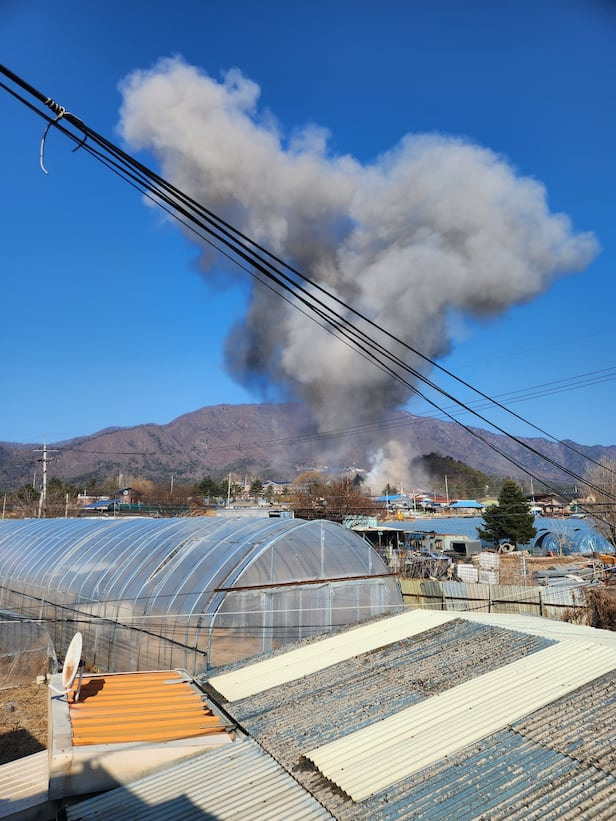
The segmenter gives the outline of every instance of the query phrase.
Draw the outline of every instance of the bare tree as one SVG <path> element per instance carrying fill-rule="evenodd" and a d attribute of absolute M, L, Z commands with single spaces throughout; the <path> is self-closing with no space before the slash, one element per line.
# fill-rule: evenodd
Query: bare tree
<path fill-rule="evenodd" d="M 606 538 L 616 548 L 616 460 L 610 459 L 603 459 L 600 464 L 593 465 L 587 473 L 587 480 L 593 485 L 592 496 L 584 505 L 592 517 L 594 526 L 598 532 Z"/>
<path fill-rule="evenodd" d="M 375 502 L 354 485 L 348 478 L 338 479 L 317 478 L 309 479 L 295 488 L 289 503 L 299 518 L 311 519 L 322 518 L 338 522 L 342 522 L 346 516 L 369 515 L 376 515 L 382 512 L 383 506 Z"/>

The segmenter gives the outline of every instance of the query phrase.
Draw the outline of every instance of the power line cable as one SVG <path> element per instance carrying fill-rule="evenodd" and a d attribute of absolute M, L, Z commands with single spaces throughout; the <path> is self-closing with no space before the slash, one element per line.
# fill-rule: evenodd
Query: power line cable
<path fill-rule="evenodd" d="M 457 399 L 354 325 L 304 286 L 302 281 L 392 340 L 484 398 L 590 461 L 594 460 L 519 416 L 396 337 L 312 280 L 305 276 L 246 236 L 85 125 L 83 121 L 71 114 L 30 86 L 7 69 L 0 67 L 2 72 L 57 114 L 55 121 L 29 104 L 33 110 L 96 157 L 142 191 L 149 192 L 157 202 L 167 202 L 175 217 L 178 213 L 214 238 L 214 247 L 220 248 L 219 243 L 228 248 L 231 254 L 254 268 L 274 284 L 276 292 L 285 291 L 290 294 L 294 304 L 298 301 L 319 318 L 329 332 L 370 359 L 379 367 L 455 422 L 513 464 L 542 481 L 516 460 L 442 409 L 396 372 L 392 366 L 398 367 L 476 416 L 511 440 L 580 482 L 591 486 L 588 481 L 508 432 Z M 66 119 L 84 135 L 79 139 L 60 123 L 60 119 Z M 111 159 L 102 157 L 99 150 L 86 143 L 87 138 L 111 155 Z M 292 273 L 295 279 L 269 263 L 266 259 L 272 259 Z"/>
<path fill-rule="evenodd" d="M 434 414 L 420 414 L 408 412 L 408 415 L 396 417 L 394 419 L 319 432 L 300 434 L 272 439 L 262 439 L 258 442 L 254 441 L 246 441 L 205 446 L 208 452 L 238 449 L 267 448 L 299 443 L 306 441 L 322 440 L 383 430 L 411 425 L 418 418 L 435 419 Z M 563 379 L 546 382 L 498 395 L 499 400 L 508 397 L 510 402 L 528 401 L 534 398 L 568 391 L 616 379 L 616 370 L 612 367 L 582 374 Z M 71 446 L 62 448 L 63 451 L 111 455 L 154 455 L 159 451 L 120 451 L 100 450 Z M 113 435 L 116 431 L 99 434 L 105 436 Z M 446 409 L 454 413 L 457 406 Z M 469 403 L 472 408 L 477 403 Z M 482 403 L 479 407 L 488 407 Z"/>

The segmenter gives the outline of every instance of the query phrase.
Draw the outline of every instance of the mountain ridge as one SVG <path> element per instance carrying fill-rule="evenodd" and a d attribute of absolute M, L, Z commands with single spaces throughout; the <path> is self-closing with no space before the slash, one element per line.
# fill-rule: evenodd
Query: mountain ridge
<path fill-rule="evenodd" d="M 572 481 L 567 475 L 508 437 L 472 427 L 489 445 L 483 442 L 455 423 L 417 416 L 402 410 L 392 412 L 379 423 L 358 426 L 350 430 L 317 432 L 304 406 L 296 403 L 256 403 L 239 405 L 219 404 L 185 413 L 165 424 L 147 423 L 126 427 L 110 426 L 92 434 L 49 444 L 48 448 L 58 450 L 49 466 L 49 475 L 67 481 L 84 483 L 90 478 L 102 480 L 119 473 L 160 481 L 173 475 L 177 481 L 195 481 L 208 474 L 221 476 L 231 471 L 258 475 L 264 479 L 291 480 L 302 470 L 313 468 L 337 472 L 350 466 L 367 470 L 382 450 L 399 451 L 402 460 L 433 453 L 449 456 L 489 475 L 519 478 L 533 474 L 550 481 Z M 588 470 L 589 459 L 616 458 L 616 446 L 580 445 L 571 441 L 555 442 L 542 437 L 528 438 L 517 437 L 554 461 L 581 476 Z M 40 453 L 34 453 L 35 444 L 0 442 L 0 486 L 11 490 L 31 481 Z M 498 454 L 493 448 L 505 451 L 524 468 L 517 467 Z"/>

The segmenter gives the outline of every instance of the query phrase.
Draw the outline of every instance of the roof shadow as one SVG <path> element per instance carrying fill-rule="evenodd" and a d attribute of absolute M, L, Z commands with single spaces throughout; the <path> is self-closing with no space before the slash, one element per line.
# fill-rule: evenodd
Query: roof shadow
<path fill-rule="evenodd" d="M 27 730 L 22 728 L 19 728 L 0 734 L 0 766 L 15 760 L 44 750 L 46 747 Z"/>

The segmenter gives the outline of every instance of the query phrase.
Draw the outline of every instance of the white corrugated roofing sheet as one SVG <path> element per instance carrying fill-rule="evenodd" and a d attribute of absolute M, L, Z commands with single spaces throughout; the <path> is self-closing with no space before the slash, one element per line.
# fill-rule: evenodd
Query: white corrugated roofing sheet
<path fill-rule="evenodd" d="M 236 701 L 284 683 L 318 671 L 358 655 L 431 629 L 459 617 L 457 613 L 413 610 L 405 613 L 347 630 L 340 634 L 308 644 L 302 647 L 241 668 L 237 670 L 212 677 L 208 682 L 229 701 Z"/>
<path fill-rule="evenodd" d="M 318 671 L 352 657 L 418 634 L 458 618 L 557 640 L 574 639 L 606 645 L 616 650 L 616 633 L 609 631 L 537 617 L 520 615 L 458 612 L 415 609 L 344 631 L 338 635 L 313 642 L 304 646 L 211 678 L 208 682 L 229 701 L 233 702 Z"/>
<path fill-rule="evenodd" d="M 18 818 L 53 817 L 55 812 L 48 803 L 48 756 L 47 749 L 37 753 L 23 757 L 0 766 L 0 818 Z M 41 809 L 39 816 L 36 807 Z"/>
<path fill-rule="evenodd" d="M 203 754 L 117 789 L 66 808 L 67 821 L 109 818 L 119 821 L 145 821 L 163 818 L 167 821 L 211 818 L 219 821 L 245 819 L 256 821 L 276 819 L 291 819 L 295 821 L 332 819 L 331 815 L 253 740 L 242 740 L 218 750 Z"/>
<path fill-rule="evenodd" d="M 506 629 L 529 633 L 558 641 L 575 639 L 604 645 L 616 649 L 616 632 L 582 625 L 572 624 L 565 622 L 531 615 L 500 613 L 474 613 L 465 612 L 456 614 L 465 620 L 478 622 Z"/>
<path fill-rule="evenodd" d="M 305 757 L 313 762 L 325 777 L 334 783 L 355 801 L 360 801 L 527 715 L 592 680 L 616 668 L 616 652 L 604 645 L 573 640 L 564 640 L 541 651 L 483 675 L 410 707 L 384 720 L 307 753 Z"/>

